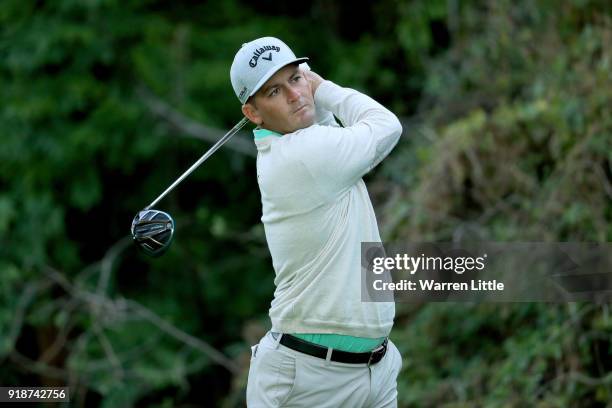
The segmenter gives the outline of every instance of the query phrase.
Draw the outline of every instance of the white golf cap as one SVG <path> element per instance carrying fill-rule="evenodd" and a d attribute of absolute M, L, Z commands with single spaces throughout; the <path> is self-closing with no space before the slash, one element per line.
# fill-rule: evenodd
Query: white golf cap
<path fill-rule="evenodd" d="M 230 78 L 235 93 L 242 104 L 243 104 L 262 87 L 264 83 L 278 71 L 286 65 L 294 63 L 300 63 L 308 60 L 308 58 L 297 58 L 291 49 L 282 41 L 273 37 L 262 37 L 247 43 L 243 44 L 236 54 L 230 70 Z"/>

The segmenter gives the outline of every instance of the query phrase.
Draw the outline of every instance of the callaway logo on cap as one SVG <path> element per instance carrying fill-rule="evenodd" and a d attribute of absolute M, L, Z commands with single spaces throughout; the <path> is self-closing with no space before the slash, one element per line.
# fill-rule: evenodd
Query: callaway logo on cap
<path fill-rule="evenodd" d="M 297 58 L 293 52 L 285 43 L 278 39 L 273 37 L 263 37 L 244 44 L 236 54 L 230 70 L 230 76 L 233 89 L 239 100 L 243 104 L 262 87 L 265 82 L 279 70 L 285 66 L 292 63 L 300 63 L 308 60 L 308 58 Z"/>

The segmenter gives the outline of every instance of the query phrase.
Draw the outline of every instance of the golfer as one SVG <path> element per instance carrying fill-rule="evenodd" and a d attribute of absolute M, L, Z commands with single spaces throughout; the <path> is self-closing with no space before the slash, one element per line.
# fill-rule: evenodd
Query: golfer
<path fill-rule="evenodd" d="M 381 242 L 374 211 L 362 177 L 386 157 L 399 140 L 402 129 L 396 116 L 371 98 L 352 89 L 341 87 L 309 70 L 304 63 L 309 58 L 298 58 L 286 44 L 274 37 L 263 37 L 243 45 L 236 54 L 230 72 L 232 86 L 242 105 L 242 113 L 256 125 L 254 137 L 258 152 L 256 169 L 262 204 L 262 219 L 275 273 L 275 291 L 269 312 L 272 328 L 253 348 L 247 387 L 247 406 L 252 407 L 397 407 L 397 377 L 402 365 L 400 353 L 388 337 L 392 327 L 395 310 L 393 302 L 361 302 L 361 242 Z M 343 124 L 338 126 L 334 116 Z"/>

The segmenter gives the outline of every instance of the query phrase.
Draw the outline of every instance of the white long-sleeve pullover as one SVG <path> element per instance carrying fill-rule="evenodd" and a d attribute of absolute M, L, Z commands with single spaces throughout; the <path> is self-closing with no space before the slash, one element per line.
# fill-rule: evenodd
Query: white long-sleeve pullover
<path fill-rule="evenodd" d="M 388 155 L 399 139 L 402 129 L 396 116 L 371 98 L 354 90 L 341 87 L 327 80 L 319 85 L 315 95 L 316 109 L 332 112 L 345 127 L 318 124 L 285 135 L 256 138 L 257 150 L 257 175 L 262 201 L 262 220 L 276 275 L 275 282 L 276 288 L 269 312 L 273 331 L 288 333 L 331 333 L 374 338 L 388 335 L 392 327 L 395 310 L 394 303 L 361 302 L 361 269 L 360 242 L 381 242 L 374 211 L 362 177 Z"/>

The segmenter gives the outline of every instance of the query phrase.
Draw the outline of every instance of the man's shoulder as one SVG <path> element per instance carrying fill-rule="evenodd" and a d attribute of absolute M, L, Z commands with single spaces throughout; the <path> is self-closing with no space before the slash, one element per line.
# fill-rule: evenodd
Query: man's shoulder
<path fill-rule="evenodd" d="M 316 124 L 310 126 L 302 129 L 299 129 L 291 133 L 285 135 L 284 137 L 290 137 L 296 139 L 304 138 L 309 135 L 314 135 L 318 134 L 323 131 L 325 131 L 328 126 Z"/>
<path fill-rule="evenodd" d="M 298 151 L 306 145 L 314 143 L 320 134 L 325 132 L 325 126 L 313 125 L 307 128 L 301 129 L 285 134 L 281 137 L 276 138 L 271 145 L 273 152 L 286 154 L 294 151 Z"/>
<path fill-rule="evenodd" d="M 285 135 L 281 139 L 288 145 L 295 146 L 316 144 L 322 142 L 329 133 L 329 132 L 339 128 L 327 125 L 314 124 L 306 128 L 300 129 Z"/>

